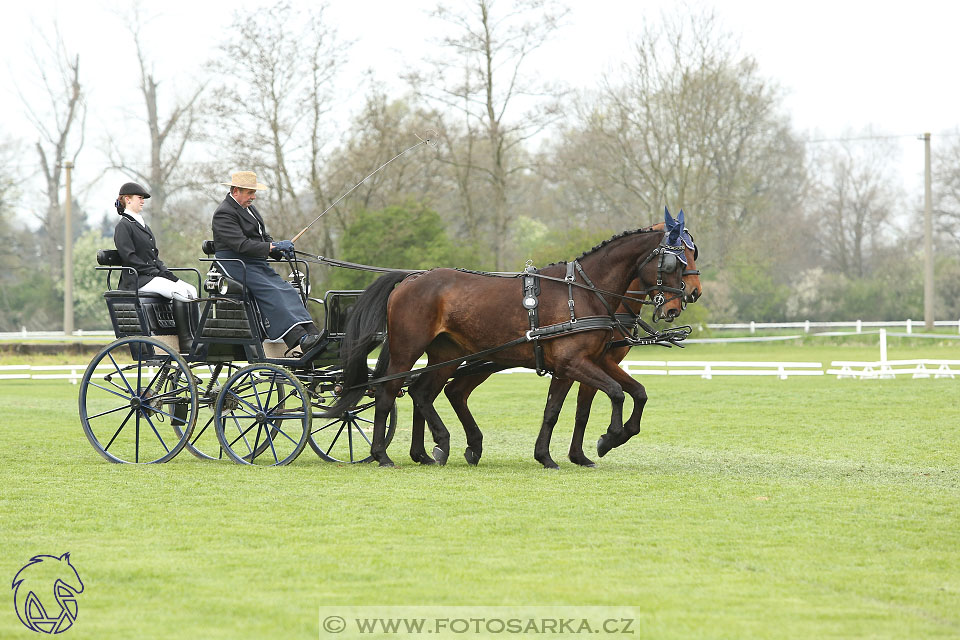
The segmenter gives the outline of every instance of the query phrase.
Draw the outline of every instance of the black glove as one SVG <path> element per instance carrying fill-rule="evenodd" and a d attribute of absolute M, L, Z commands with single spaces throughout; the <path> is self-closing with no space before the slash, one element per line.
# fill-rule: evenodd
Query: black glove
<path fill-rule="evenodd" d="M 271 256 L 278 257 L 278 256 L 290 258 L 294 257 L 294 244 L 288 240 L 282 240 L 273 242 L 274 249 L 271 252 Z"/>

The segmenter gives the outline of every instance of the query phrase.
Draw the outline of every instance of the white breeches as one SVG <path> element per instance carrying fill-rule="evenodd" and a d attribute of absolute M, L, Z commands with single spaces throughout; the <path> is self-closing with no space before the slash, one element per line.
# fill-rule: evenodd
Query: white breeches
<path fill-rule="evenodd" d="M 175 298 L 184 301 L 198 298 L 197 289 L 192 285 L 182 280 L 172 281 L 159 276 L 153 278 L 138 290 L 145 293 L 156 293 L 171 299 Z"/>

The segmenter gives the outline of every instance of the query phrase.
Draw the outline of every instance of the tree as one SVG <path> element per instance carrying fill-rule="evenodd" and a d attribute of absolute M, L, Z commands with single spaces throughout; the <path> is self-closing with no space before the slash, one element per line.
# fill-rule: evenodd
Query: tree
<path fill-rule="evenodd" d="M 575 105 L 575 121 L 566 129 L 548 170 L 573 219 L 567 225 L 587 223 L 620 229 L 655 221 L 664 207 L 685 210 L 703 251 L 704 267 L 722 266 L 729 255 L 742 250 L 764 251 L 766 247 L 791 238 L 778 232 L 784 220 L 799 216 L 805 178 L 802 146 L 792 133 L 788 119 L 782 114 L 779 88 L 761 75 L 755 59 L 740 53 L 732 36 L 721 30 L 713 14 L 663 15 L 661 23 L 645 25 L 633 48 L 633 56 L 618 73 L 605 77 L 595 93 L 582 95 Z"/>
<path fill-rule="evenodd" d="M 932 165 L 935 221 L 934 230 L 942 244 L 950 247 L 950 253 L 956 255 L 960 250 L 960 131 L 956 131 L 941 140 L 936 140 L 936 144 L 932 144 Z"/>
<path fill-rule="evenodd" d="M 187 145 L 197 132 L 198 122 L 197 104 L 205 86 L 201 84 L 183 97 L 174 99 L 166 116 L 162 115 L 158 97 L 159 84 L 151 63 L 141 45 L 140 35 L 149 19 L 143 19 L 141 3 L 135 2 L 128 14 L 121 17 L 128 26 L 139 64 L 140 88 L 144 100 L 145 116 L 144 120 L 150 139 L 149 162 L 145 169 L 141 158 L 130 158 L 112 137 L 109 142 L 109 154 L 114 168 L 125 172 L 144 184 L 152 196 L 152 209 L 165 213 L 168 198 L 185 187 L 187 182 L 177 178 Z"/>
<path fill-rule="evenodd" d="M 291 235 L 315 216 L 309 215 L 327 199 L 322 178 L 323 156 L 328 136 L 323 123 L 332 104 L 335 75 L 346 49 L 325 19 L 326 5 L 321 3 L 302 8 L 283 1 L 259 11 L 257 20 L 251 20 L 248 13 L 237 13 L 212 67 L 223 81 L 212 93 L 214 101 L 208 107 L 218 130 L 209 136 L 217 145 L 218 164 L 231 163 L 233 167 L 254 169 L 271 190 L 261 195 L 272 202 L 276 222 L 270 229 L 276 237 Z M 229 145 L 221 144 L 225 135 L 230 141 Z"/>
<path fill-rule="evenodd" d="M 390 206 L 380 210 L 359 212 L 345 232 L 341 241 L 341 255 L 344 260 L 364 264 L 394 268 L 414 269 L 459 266 L 460 253 L 448 237 L 441 218 L 436 212 L 410 201 L 402 206 Z M 330 278 L 330 287 L 336 289 L 364 288 L 378 275 L 371 272 L 335 269 Z"/>
<path fill-rule="evenodd" d="M 38 156 L 40 171 L 45 181 L 46 209 L 40 216 L 41 260 L 56 278 L 62 273 L 63 217 L 61 212 L 60 193 L 65 161 L 75 162 L 83 146 L 86 114 L 85 94 L 80 81 L 79 55 L 69 53 L 57 25 L 54 25 L 52 42 L 46 35 L 39 35 L 38 40 L 46 47 L 46 58 L 35 52 L 33 58 L 37 76 L 42 84 L 48 108 L 45 112 L 38 106 L 42 101 L 29 99 L 18 87 L 28 117 L 39 137 L 35 146 Z M 72 221 L 74 237 L 83 227 L 83 219 L 76 218 Z"/>
<path fill-rule="evenodd" d="M 851 141 L 834 143 L 816 153 L 812 161 L 811 172 L 814 177 L 813 200 L 813 217 L 817 222 L 819 248 L 823 259 L 831 268 L 852 278 L 862 278 L 870 272 L 870 258 L 884 243 L 893 213 L 902 206 L 902 195 L 892 186 L 897 181 L 891 161 L 897 152 L 890 140 L 875 137 L 868 131 L 860 135 L 846 135 Z"/>
<path fill-rule="evenodd" d="M 465 234 L 475 244 L 485 243 L 489 246 L 495 268 L 503 268 L 509 226 L 517 214 L 514 205 L 516 176 L 530 168 L 522 146 L 557 120 L 560 114 L 558 103 L 562 90 L 526 75 L 528 59 L 559 27 L 568 9 L 551 0 L 519 0 L 509 4 L 486 0 L 474 0 L 460 10 L 439 5 L 432 15 L 451 27 L 453 33 L 439 42 L 445 53 L 427 61 L 433 71 L 427 76 L 417 73 L 407 76 L 415 91 L 443 114 L 439 119 L 443 142 L 441 159 L 451 167 L 461 199 Z"/>
<path fill-rule="evenodd" d="M 327 192 L 336 197 L 354 190 L 327 214 L 326 223 L 321 228 L 311 227 L 311 233 L 320 234 L 323 255 L 335 256 L 335 238 L 344 233 L 358 210 L 376 210 L 395 205 L 404 205 L 410 201 L 427 202 L 435 200 L 443 190 L 443 181 L 434 150 L 425 145 L 397 157 L 399 153 L 417 144 L 418 137 L 423 137 L 435 117 L 412 99 L 390 100 L 386 94 L 374 86 L 349 129 L 350 133 L 338 147 L 331 152 L 322 177 Z M 371 175 L 379 167 L 384 168 Z"/>

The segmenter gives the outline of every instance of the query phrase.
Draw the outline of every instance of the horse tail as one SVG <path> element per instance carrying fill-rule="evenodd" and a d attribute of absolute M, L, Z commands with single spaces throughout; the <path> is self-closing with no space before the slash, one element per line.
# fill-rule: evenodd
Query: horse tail
<path fill-rule="evenodd" d="M 344 391 L 335 403 L 322 413 L 322 417 L 338 417 L 348 408 L 355 405 L 365 393 L 365 384 L 369 377 L 367 362 L 367 356 L 377 345 L 379 333 L 385 330 L 387 318 L 387 301 L 395 286 L 410 274 L 406 272 L 389 272 L 376 280 L 361 294 L 347 318 L 340 350 Z M 384 339 L 375 372 L 380 376 L 389 363 L 389 351 L 387 343 Z"/>

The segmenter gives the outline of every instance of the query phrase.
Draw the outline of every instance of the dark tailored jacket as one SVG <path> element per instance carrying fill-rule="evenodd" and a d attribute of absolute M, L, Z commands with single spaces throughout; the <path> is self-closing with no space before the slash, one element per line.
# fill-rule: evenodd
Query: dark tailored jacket
<path fill-rule="evenodd" d="M 136 279 L 128 270 L 123 270 L 119 285 L 121 289 L 130 290 L 137 290 L 155 277 L 163 277 L 172 281 L 179 280 L 165 265 L 159 258 L 159 253 L 154 236 L 149 227 L 142 226 L 129 215 L 121 214 L 121 219 L 115 228 L 114 241 L 120 256 L 121 264 L 126 267 L 133 267 L 137 273 Z"/>
<path fill-rule="evenodd" d="M 269 256 L 270 243 L 274 240 L 266 231 L 266 226 L 260 214 L 252 204 L 248 208 L 256 216 L 256 221 L 240 206 L 229 193 L 215 211 L 212 222 L 213 238 L 216 251 L 232 251 L 245 256 L 265 259 Z"/>

